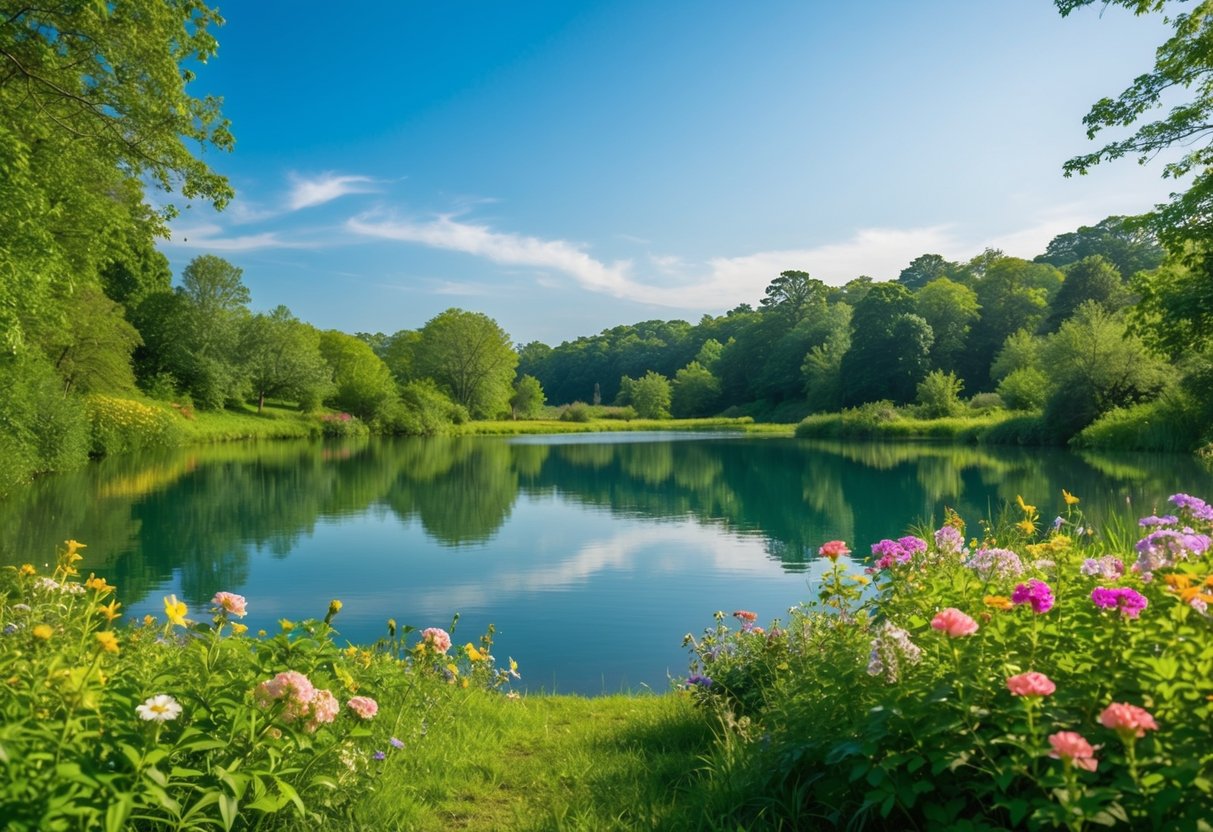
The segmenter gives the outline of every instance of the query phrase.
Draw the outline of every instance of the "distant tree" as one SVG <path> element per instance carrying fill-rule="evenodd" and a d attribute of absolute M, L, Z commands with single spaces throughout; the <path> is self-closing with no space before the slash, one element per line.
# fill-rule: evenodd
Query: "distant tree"
<path fill-rule="evenodd" d="M 1068 266 L 1065 270 L 1065 280 L 1050 304 L 1048 314 L 1041 326 L 1041 332 L 1055 332 L 1065 320 L 1071 317 L 1080 305 L 1089 301 L 1097 303 L 1108 311 L 1115 311 L 1128 304 L 1129 296 L 1121 278 L 1121 274 L 1112 263 L 1100 255 L 1091 255 Z"/>
<path fill-rule="evenodd" d="M 348 412 L 368 422 L 384 419 L 398 399 L 397 387 L 387 366 L 363 340 L 336 330 L 320 332 L 319 350 L 331 373 L 334 387 L 324 403 Z"/>
<path fill-rule="evenodd" d="M 793 324 L 804 318 L 811 306 L 825 303 L 827 291 L 823 282 L 813 278 L 807 272 L 792 270 L 783 272 L 769 283 L 760 304 L 763 311 L 776 312 L 790 318 Z"/>
<path fill-rule="evenodd" d="M 401 330 L 388 337 L 384 338 L 376 352 L 387 364 L 398 384 L 406 384 L 418 376 L 417 363 L 421 340 L 421 332 L 417 330 Z"/>
<path fill-rule="evenodd" d="M 931 329 L 924 319 L 914 313 L 913 297 L 905 287 L 897 283 L 889 282 L 875 285 L 863 300 L 856 305 L 851 321 L 851 345 L 841 362 L 842 404 L 847 407 L 888 398 L 899 403 L 913 401 L 917 385 L 929 369 L 929 353 L 933 340 Z"/>
<path fill-rule="evenodd" d="M 101 288 L 107 296 L 128 309 L 135 308 L 148 294 L 171 291 L 172 274 L 167 258 L 155 248 L 149 236 L 136 230 L 121 235 L 122 245 L 101 268 L 99 274 Z"/>
<path fill-rule="evenodd" d="M 452 308 L 432 318 L 422 329 L 415 365 L 418 375 L 432 378 L 455 402 L 465 407 L 474 418 L 491 418 L 508 411 L 512 382 L 519 359 L 507 334 L 493 319 L 483 314 Z"/>
<path fill-rule="evenodd" d="M 1020 329 L 1035 330 L 1044 318 L 1050 298 L 1060 287 L 1064 278 L 1060 271 L 1046 264 L 1036 264 L 1018 258 L 1000 257 L 985 264 L 983 276 L 974 284 L 982 314 L 980 324 L 972 327 L 965 352 L 963 365 L 959 368 L 969 387 L 978 390 L 990 389 L 989 369 L 995 355 L 1009 335 Z"/>
<path fill-rule="evenodd" d="M 935 280 L 947 276 L 958 268 L 958 264 L 949 261 L 937 254 L 923 254 L 916 258 L 898 275 L 897 282 L 904 286 L 912 291 L 920 289 Z"/>
<path fill-rule="evenodd" d="M 810 349 L 802 364 L 801 371 L 807 404 L 814 411 L 838 411 L 842 406 L 842 387 L 841 368 L 843 358 L 850 348 L 851 340 L 850 328 L 851 310 L 846 304 L 837 304 L 833 308 L 843 315 L 842 325 L 829 336 L 825 342 Z"/>
<path fill-rule="evenodd" d="M 664 419 L 670 417 L 671 387 L 668 378 L 651 371 L 630 384 L 630 403 L 636 410 L 639 417 L 650 419 Z"/>
<path fill-rule="evenodd" d="M 955 282 L 944 276 L 933 280 L 914 293 L 915 311 L 931 326 L 934 338 L 930 359 L 933 368 L 955 368 L 965 348 L 972 325 L 980 319 L 980 308 L 976 293 L 969 287 Z"/>
<path fill-rule="evenodd" d="M 244 320 L 239 351 L 261 414 L 266 397 L 288 398 L 300 403 L 305 409 L 316 406 L 330 393 L 332 383 L 329 366 L 320 352 L 321 334 L 313 327 L 300 321 L 284 306 L 280 305 L 268 314 L 257 314 Z"/>
<path fill-rule="evenodd" d="M 1034 336 L 1026 330 L 1019 330 L 1006 338 L 1002 347 L 996 355 L 990 369 L 990 376 L 996 381 L 1001 380 L 1017 370 L 1038 367 L 1043 338 Z"/>
<path fill-rule="evenodd" d="M 515 420 L 521 418 L 525 419 L 533 418 L 539 414 L 545 402 L 545 395 L 538 379 L 529 375 L 523 375 L 515 383 L 510 400 L 511 414 Z"/>
<path fill-rule="evenodd" d="M 354 336 L 368 344 L 376 354 L 382 358 L 390 340 L 390 337 L 381 332 L 370 333 L 366 332 L 355 332 Z"/>
<path fill-rule="evenodd" d="M 954 416 L 963 411 L 964 405 L 959 398 L 963 388 L 963 381 L 950 371 L 934 370 L 926 375 L 916 388 L 917 401 L 924 415 L 928 418 L 938 418 Z"/>
<path fill-rule="evenodd" d="M 1101 256 L 1111 264 L 1125 281 L 1137 272 L 1156 268 L 1162 262 L 1163 251 L 1153 232 L 1123 216 L 1110 216 L 1093 226 L 1082 226 L 1077 231 L 1061 234 L 1051 240 L 1044 253 L 1035 257 L 1035 262 L 1048 264 L 1061 268 L 1078 262 L 1092 256 Z"/>
<path fill-rule="evenodd" d="M 533 341 L 518 347 L 519 364 L 517 370 L 520 375 L 530 375 L 541 378 L 546 368 L 546 363 L 553 353 L 553 348 L 541 341 Z"/>
<path fill-rule="evenodd" d="M 720 382 L 709 370 L 697 361 L 693 361 L 678 371 L 672 383 L 670 411 L 674 417 L 685 418 L 710 415 L 716 411 L 720 394 Z"/>
<path fill-rule="evenodd" d="M 1044 372 L 1034 366 L 1025 366 L 1013 370 L 1000 380 L 996 389 L 998 394 L 1011 410 L 1038 410 L 1044 406 L 1051 388 L 1050 380 Z"/>
<path fill-rule="evenodd" d="M 704 342 L 696 355 L 694 361 L 711 372 L 719 361 L 724 349 L 723 344 L 714 338 L 710 338 Z"/>
<path fill-rule="evenodd" d="M 830 289 L 828 299 L 831 304 L 840 303 L 845 303 L 853 307 L 867 294 L 876 282 L 871 276 L 862 275 L 849 281 L 841 287 Z"/>

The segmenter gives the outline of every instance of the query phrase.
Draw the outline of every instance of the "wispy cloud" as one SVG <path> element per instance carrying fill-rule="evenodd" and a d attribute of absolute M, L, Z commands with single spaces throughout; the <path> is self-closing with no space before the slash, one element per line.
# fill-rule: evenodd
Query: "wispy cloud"
<path fill-rule="evenodd" d="M 229 237 L 220 236 L 223 232 L 223 228 L 215 223 L 184 228 L 173 228 L 171 238 L 164 244 L 172 247 L 190 249 L 205 249 L 209 251 L 230 252 L 242 252 L 267 249 L 284 248 L 307 248 L 310 244 L 284 240 L 274 232 L 266 232 L 248 235 L 240 235 Z"/>
<path fill-rule="evenodd" d="M 375 181 L 371 177 L 356 175 L 338 175 L 331 173 L 325 173 L 312 178 L 308 178 L 295 174 L 291 175 L 292 188 L 287 198 L 287 203 L 290 210 L 298 210 L 323 204 L 349 194 L 369 193 L 375 191 Z"/>

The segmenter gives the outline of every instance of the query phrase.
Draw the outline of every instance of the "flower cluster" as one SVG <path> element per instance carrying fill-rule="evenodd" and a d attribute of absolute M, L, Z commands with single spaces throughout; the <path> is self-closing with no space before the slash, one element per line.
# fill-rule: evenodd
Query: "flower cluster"
<path fill-rule="evenodd" d="M 936 548 L 940 554 L 951 555 L 958 555 L 962 553 L 964 546 L 964 534 L 953 525 L 945 525 L 934 533 Z"/>
<path fill-rule="evenodd" d="M 1026 583 L 1017 585 L 1012 593 L 1011 602 L 1015 605 L 1030 604 L 1035 614 L 1042 614 L 1048 612 L 1054 606 L 1054 596 L 1048 584 L 1035 578 Z"/>
<path fill-rule="evenodd" d="M 975 620 L 956 608 L 946 608 L 936 614 L 930 623 L 932 628 L 943 632 L 951 638 L 957 638 L 971 635 L 979 629 Z"/>
<path fill-rule="evenodd" d="M 1020 575 L 1024 572 L 1024 567 L 1019 555 L 1009 549 L 993 548 L 982 548 L 977 551 L 965 562 L 965 566 L 973 570 L 984 580 L 1013 577 Z"/>
<path fill-rule="evenodd" d="M 451 645 L 451 639 L 449 634 L 445 630 L 435 627 L 431 627 L 423 630 L 421 634 L 422 640 L 421 645 L 429 649 L 438 654 L 445 654 L 449 649 Z"/>
<path fill-rule="evenodd" d="M 886 621 L 877 636 L 872 641 L 867 671 L 870 676 L 882 675 L 890 684 L 899 680 L 901 663 L 917 664 L 922 656 L 922 649 L 912 642 L 908 632 Z"/>
<path fill-rule="evenodd" d="M 314 732 L 321 725 L 333 722 L 340 709 L 339 702 L 328 689 L 316 689 L 306 675 L 295 671 L 284 671 L 257 686 L 254 691 L 254 700 L 264 709 L 279 704 L 282 709 L 280 714 L 283 721 L 289 723 L 305 719 L 304 727 L 307 731 Z"/>
<path fill-rule="evenodd" d="M 1096 606 L 1106 609 L 1119 609 L 1123 617 L 1137 618 L 1140 612 L 1148 606 L 1148 599 L 1134 589 L 1126 587 L 1113 588 L 1097 587 L 1091 592 L 1091 599 Z"/>
<path fill-rule="evenodd" d="M 927 551 L 927 545 L 925 541 L 915 536 L 905 536 L 897 540 L 885 539 L 871 546 L 872 554 L 878 556 L 874 566 L 878 569 L 887 569 L 896 564 L 902 564 L 909 563 L 915 555 Z"/>
<path fill-rule="evenodd" d="M 1209 549 L 1210 539 L 1207 535 L 1196 533 L 1190 528 L 1186 527 L 1182 529 L 1159 528 L 1150 533 L 1136 544 L 1138 558 L 1133 568 L 1142 574 L 1143 578 L 1151 575 L 1154 571 L 1173 566 L 1179 561 L 1202 555 Z"/>
<path fill-rule="evenodd" d="M 1125 574 L 1125 565 L 1121 559 L 1112 555 L 1106 555 L 1098 558 L 1088 558 L 1084 560 L 1080 570 L 1083 575 L 1106 580 L 1118 580 Z"/>

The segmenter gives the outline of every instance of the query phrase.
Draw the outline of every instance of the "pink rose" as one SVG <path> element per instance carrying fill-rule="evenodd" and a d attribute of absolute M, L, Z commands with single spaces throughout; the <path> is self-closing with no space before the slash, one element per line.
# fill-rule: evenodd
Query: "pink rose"
<path fill-rule="evenodd" d="M 347 702 L 347 706 L 361 719 L 368 720 L 372 718 L 377 714 L 378 708 L 377 702 L 373 698 L 362 696 L 354 696 Z"/>
<path fill-rule="evenodd" d="M 1006 684 L 1011 693 L 1016 696 L 1041 697 L 1053 694 L 1056 688 L 1055 684 L 1044 674 L 1037 672 L 1029 672 L 1007 678 Z"/>
<path fill-rule="evenodd" d="M 421 634 L 423 643 L 430 647 L 436 652 L 441 654 L 447 652 L 451 645 L 451 640 L 449 634 L 440 628 L 431 627 L 423 630 Z"/>
<path fill-rule="evenodd" d="M 227 613 L 240 617 L 246 616 L 246 599 L 242 596 L 225 591 L 221 591 L 216 593 L 211 601 L 212 605 L 220 608 Z"/>
<path fill-rule="evenodd" d="M 978 628 L 976 621 L 966 614 L 956 608 L 946 608 L 935 615 L 931 622 L 931 627 L 944 632 L 951 638 L 967 636 L 976 632 Z"/>
<path fill-rule="evenodd" d="M 1063 731 L 1048 736 L 1048 740 L 1053 749 L 1049 757 L 1060 759 L 1077 767 L 1089 771 L 1095 771 L 1098 763 L 1094 756 L 1094 749 L 1079 733 Z"/>
<path fill-rule="evenodd" d="M 843 540 L 834 540 L 825 543 L 819 549 L 819 555 L 826 557 L 833 561 L 839 557 L 850 554 L 850 551 Z"/>
<path fill-rule="evenodd" d="M 333 722 L 341 708 L 335 696 L 328 690 L 318 690 L 310 703 L 310 710 L 311 718 L 305 725 L 306 731 L 313 732 L 321 725 Z"/>
<path fill-rule="evenodd" d="M 1099 718 L 1101 724 L 1116 731 L 1125 740 L 1131 737 L 1143 738 L 1146 730 L 1158 730 L 1158 726 L 1151 714 L 1139 707 L 1125 703 L 1112 703 L 1104 709 Z"/>

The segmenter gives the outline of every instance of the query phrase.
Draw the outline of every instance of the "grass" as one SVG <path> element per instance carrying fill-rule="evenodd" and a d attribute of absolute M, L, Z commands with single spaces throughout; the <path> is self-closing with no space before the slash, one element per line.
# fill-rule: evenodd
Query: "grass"
<path fill-rule="evenodd" d="M 715 430 L 728 429 L 749 431 L 758 428 L 786 429 L 786 435 L 791 435 L 791 425 L 757 426 L 748 417 L 734 418 L 712 418 L 680 419 L 634 419 L 630 420 L 610 419 L 596 419 L 586 422 L 559 421 L 555 419 L 476 421 L 456 426 L 451 431 L 457 435 L 493 435 L 548 434 L 625 431 Z"/>
<path fill-rule="evenodd" d="M 198 411 L 193 413 L 191 418 L 182 418 L 181 427 L 185 444 L 199 444 L 246 439 L 274 439 L 315 437 L 319 435 L 319 426 L 313 416 L 302 413 L 292 406 L 266 404 L 263 413 L 258 414 L 255 406 L 245 405 L 239 408 L 228 408 L 221 411 Z"/>
<path fill-rule="evenodd" d="M 533 694 L 516 699 L 469 689 L 447 719 L 437 720 L 422 737 L 408 743 L 404 752 L 389 759 L 373 796 L 362 808 L 358 822 L 366 828 L 389 830 L 579 830 L 711 828 L 711 822 L 696 794 L 701 778 L 702 755 L 709 754 L 715 736 L 708 716 L 684 695 L 622 695 L 593 698 Z"/>
<path fill-rule="evenodd" d="M 965 443 L 975 443 L 983 439 L 985 434 L 1020 414 L 1004 411 L 980 415 L 930 419 L 923 419 L 900 415 L 890 418 L 873 418 L 871 414 L 858 409 L 839 413 L 815 414 L 805 418 L 795 429 L 795 436 L 802 438 L 918 439 L 934 439 Z"/>

